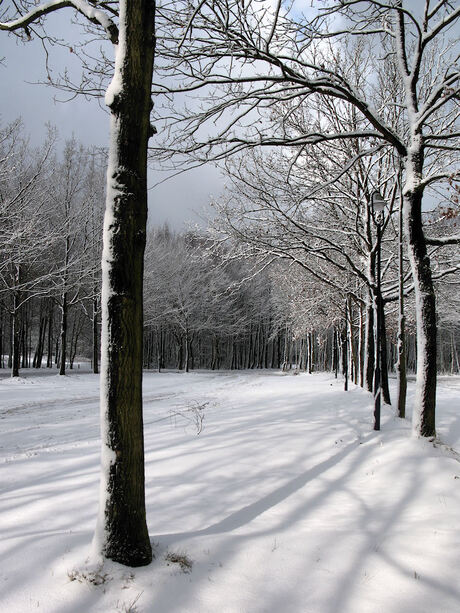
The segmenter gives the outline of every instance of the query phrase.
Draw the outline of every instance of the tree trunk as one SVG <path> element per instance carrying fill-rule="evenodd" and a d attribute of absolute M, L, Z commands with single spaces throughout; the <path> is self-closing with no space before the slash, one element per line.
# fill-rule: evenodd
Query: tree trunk
<path fill-rule="evenodd" d="M 28 354 L 27 339 L 28 335 L 27 322 L 27 313 L 26 308 L 23 308 L 23 312 L 21 330 L 21 368 L 28 368 Z"/>
<path fill-rule="evenodd" d="M 344 378 L 344 391 L 348 391 L 348 353 L 347 338 L 347 334 L 346 323 L 342 329 L 341 336 L 341 341 L 342 363 L 342 370 Z"/>
<path fill-rule="evenodd" d="M 342 366 L 342 370 L 344 378 L 344 391 L 348 391 L 348 349 L 347 320 L 348 316 L 347 311 L 348 311 L 347 304 L 347 300 L 345 300 L 345 306 L 343 326 L 341 332 L 341 348 Z"/>
<path fill-rule="evenodd" d="M 450 337 L 451 335 L 451 353 L 452 357 L 451 362 L 451 374 L 454 374 L 459 372 L 459 366 L 458 353 L 457 351 L 454 333 L 452 330 Z"/>
<path fill-rule="evenodd" d="M 365 344 L 365 358 L 364 362 L 365 380 L 366 389 L 371 392 L 373 391 L 373 385 L 375 362 L 374 331 L 374 318 L 373 299 L 369 294 L 369 299 L 366 308 Z"/>
<path fill-rule="evenodd" d="M 53 363 L 52 356 L 53 334 L 53 306 L 50 300 L 49 310 L 48 331 L 47 354 L 47 368 L 51 368 Z"/>
<path fill-rule="evenodd" d="M 4 340 L 3 342 L 4 336 L 4 325 L 3 310 L 0 306 L 0 368 L 4 368 Z"/>
<path fill-rule="evenodd" d="M 99 340 L 98 317 L 98 301 L 96 297 L 93 300 L 92 325 L 92 351 L 93 373 L 98 375 L 99 371 Z"/>
<path fill-rule="evenodd" d="M 338 329 L 334 326 L 333 335 L 333 348 L 332 361 L 334 374 L 336 379 L 338 378 L 339 360 L 338 339 L 339 333 Z"/>
<path fill-rule="evenodd" d="M 100 508 L 95 544 L 101 553 L 114 561 L 130 566 L 142 566 L 152 562 L 152 550 L 146 522 L 142 401 L 143 321 L 143 263 L 146 234 L 147 208 L 147 145 L 150 134 L 151 85 L 153 68 L 155 3 L 150 0 L 120 1 L 119 36 L 115 64 L 115 75 L 105 99 L 111 111 L 111 126 L 107 197 L 104 226 L 102 301 L 101 394 L 102 449 L 102 482 Z"/>
<path fill-rule="evenodd" d="M 182 371 L 183 367 L 183 339 L 180 335 L 177 339 L 177 369 Z"/>
<path fill-rule="evenodd" d="M 188 373 L 190 369 L 190 338 L 188 330 L 185 335 L 185 348 L 184 369 L 187 374 Z"/>
<path fill-rule="evenodd" d="M 78 344 L 79 337 L 82 329 L 82 320 L 80 314 L 76 314 L 74 318 L 71 337 L 69 353 L 69 365 L 70 369 L 73 369 L 74 361 L 77 354 Z"/>
<path fill-rule="evenodd" d="M 307 336 L 307 342 L 308 364 L 308 374 L 312 374 L 313 370 L 313 333 L 310 331 Z"/>
<path fill-rule="evenodd" d="M 414 149 L 411 153 L 406 166 L 406 176 L 411 177 L 411 183 L 405 186 L 404 193 L 404 218 L 405 230 L 408 242 L 408 250 L 414 284 L 416 304 L 417 350 L 417 375 L 412 424 L 414 433 L 419 436 L 432 437 L 436 436 L 435 425 L 436 378 L 436 342 L 437 336 L 435 294 L 432 279 L 431 269 L 422 222 L 422 198 L 423 192 L 419 184 L 423 162 L 421 152 Z"/>
<path fill-rule="evenodd" d="M 387 335 L 386 332 L 386 323 L 383 298 L 380 295 L 380 306 L 381 312 L 380 319 L 381 331 L 380 335 L 381 343 L 381 362 L 380 366 L 381 370 L 381 376 L 382 396 L 383 400 L 386 404 L 391 405 L 391 401 L 389 388 L 388 367 Z"/>
<path fill-rule="evenodd" d="M 20 341 L 19 320 L 18 305 L 17 307 L 18 300 L 15 292 L 14 298 L 14 302 L 12 318 L 12 350 L 11 354 L 12 370 L 11 377 L 19 377 L 20 357 Z"/>
<path fill-rule="evenodd" d="M 359 366 L 359 383 L 360 387 L 364 387 L 364 377 L 365 343 L 365 338 L 364 315 L 364 307 L 361 301 L 359 307 L 359 346 L 358 350 Z"/>
<path fill-rule="evenodd" d="M 398 409 L 398 416 L 405 419 L 406 407 L 407 385 L 406 363 L 405 340 L 405 326 L 404 303 L 404 277 L 403 254 L 403 224 L 402 220 L 403 216 L 403 201 L 401 197 L 400 201 L 399 224 L 399 310 L 397 340 L 397 360 L 396 367 L 398 386 L 398 399 L 397 403 Z"/>
<path fill-rule="evenodd" d="M 19 377 L 20 355 L 20 333 L 19 326 L 20 328 L 19 315 L 19 306 L 20 302 L 19 291 L 15 288 L 13 299 L 12 328 L 12 346 L 11 357 L 12 355 L 11 366 L 12 370 L 11 377 Z M 18 287 L 20 283 L 21 270 L 19 265 L 15 267 L 15 283 Z"/>
<path fill-rule="evenodd" d="M 213 334 L 215 335 L 212 335 L 211 346 L 211 370 L 216 370 L 218 367 L 218 342 L 217 335 Z"/>
<path fill-rule="evenodd" d="M 42 309 L 40 312 L 40 319 L 39 332 L 36 351 L 34 356 L 33 365 L 34 368 L 41 368 L 44 350 L 45 340 L 47 325 L 47 317 L 45 313 L 44 315 Z"/>
<path fill-rule="evenodd" d="M 353 328 L 353 317 L 352 300 L 351 295 L 348 295 L 348 329 L 349 341 L 348 339 L 350 356 L 351 372 L 350 381 L 351 379 L 356 386 L 358 382 L 358 361 L 356 351 L 356 347 Z"/>
<path fill-rule="evenodd" d="M 67 298 L 67 294 L 65 291 L 62 296 L 61 309 L 61 317 L 60 340 L 60 344 L 59 375 L 65 375 L 66 365 L 66 355 L 67 333 L 67 321 L 68 313 Z"/>

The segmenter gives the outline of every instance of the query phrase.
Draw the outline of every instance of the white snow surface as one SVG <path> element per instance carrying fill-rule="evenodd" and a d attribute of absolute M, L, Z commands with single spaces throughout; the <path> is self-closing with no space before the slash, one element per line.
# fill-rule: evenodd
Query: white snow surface
<path fill-rule="evenodd" d="M 102 569 L 88 560 L 97 515 L 100 461 L 98 376 L 79 373 L 62 377 L 44 372 L 27 374 L 15 381 L 0 373 L 0 610 L 9 613 L 74 613 L 131 611 L 154 613 L 416 613 L 457 613 L 460 609 L 460 455 L 460 377 L 440 377 L 438 393 L 438 435 L 445 445 L 411 437 L 410 422 L 395 418 L 393 408 L 383 405 L 381 432 L 372 431 L 372 395 L 358 388 L 343 392 L 343 383 L 328 374 L 300 375 L 247 371 L 212 373 L 144 373 L 146 473 L 146 497 L 149 528 L 156 558 L 149 567 L 130 569 L 106 560 Z M 184 555 L 193 562 L 191 572 L 183 572 L 178 564 L 166 560 L 167 552 Z M 205 404 L 203 428 L 197 436 L 192 408 Z"/>

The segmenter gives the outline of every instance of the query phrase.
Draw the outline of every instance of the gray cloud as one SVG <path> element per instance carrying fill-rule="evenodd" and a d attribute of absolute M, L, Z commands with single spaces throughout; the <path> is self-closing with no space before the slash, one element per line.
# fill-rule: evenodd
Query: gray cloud
<path fill-rule="evenodd" d="M 32 145 L 38 145 L 46 135 L 45 123 L 49 122 L 57 128 L 62 141 L 73 135 L 86 146 L 106 147 L 108 143 L 109 127 L 109 116 L 95 99 L 89 100 L 79 97 L 67 102 L 56 101 L 66 99 L 66 94 L 46 85 L 35 84 L 40 81 L 46 81 L 45 54 L 37 39 L 24 44 L 19 42 L 16 37 L 2 32 L 0 36 L 0 58 L 5 58 L 0 68 L 0 117 L 3 124 L 22 116 L 26 134 L 30 134 Z M 201 212 L 206 208 L 211 195 L 217 196 L 222 189 L 223 182 L 218 171 L 212 167 L 201 167 L 180 175 L 149 190 L 149 224 L 160 225 L 166 222 L 176 229 L 180 229 L 189 221 L 202 224 Z M 67 65 L 78 80 L 77 59 L 65 48 L 53 49 L 52 66 L 55 75 Z M 70 12 L 64 12 L 53 21 L 55 27 L 60 24 L 60 36 L 71 41 L 78 30 L 68 24 Z M 149 175 L 149 186 L 153 185 L 164 177 L 152 170 Z"/>

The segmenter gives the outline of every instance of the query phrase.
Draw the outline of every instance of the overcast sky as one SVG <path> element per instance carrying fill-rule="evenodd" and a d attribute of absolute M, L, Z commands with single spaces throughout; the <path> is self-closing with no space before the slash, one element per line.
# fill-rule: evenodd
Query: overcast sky
<path fill-rule="evenodd" d="M 95 100 L 87 101 L 80 97 L 64 103 L 53 99 L 65 99 L 65 94 L 51 87 L 35 83 L 45 80 L 45 56 L 40 43 L 35 40 L 24 44 L 17 41 L 16 37 L 0 32 L 0 58 L 4 58 L 0 68 L 0 116 L 2 125 L 22 116 L 26 133 L 30 135 L 33 144 L 39 144 L 46 134 L 45 124 L 49 122 L 57 128 L 62 142 L 73 135 L 86 146 L 108 146 L 109 116 Z M 188 172 L 149 190 L 149 222 L 158 226 L 167 221 L 173 228 L 180 229 L 189 221 L 202 223 L 199 218 L 206 209 L 211 196 L 218 196 L 223 187 L 223 181 L 216 169 L 209 167 Z M 59 28 L 62 38 L 78 36 L 78 28 L 68 25 L 71 15 L 71 11 L 59 11 L 60 16 L 47 16 L 51 27 Z M 61 48 L 53 54 L 55 70 L 59 71 L 65 65 L 77 67 L 76 61 L 70 52 Z M 152 171 L 149 176 L 149 184 L 154 186 L 159 176 Z"/>

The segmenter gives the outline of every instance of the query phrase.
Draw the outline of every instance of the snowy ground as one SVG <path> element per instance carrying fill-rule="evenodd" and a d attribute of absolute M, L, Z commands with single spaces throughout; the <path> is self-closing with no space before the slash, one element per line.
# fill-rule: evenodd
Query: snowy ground
<path fill-rule="evenodd" d="M 384 407 L 381 433 L 371 430 L 372 397 L 358 387 L 344 394 L 341 381 L 324 374 L 292 376 L 275 373 L 147 373 L 144 380 L 148 523 L 157 559 L 148 567 L 132 570 L 110 563 L 89 577 L 104 582 L 96 586 L 82 577 L 95 523 L 97 509 L 99 457 L 97 376 L 79 372 L 63 377 L 41 373 L 16 380 L 0 377 L 0 611 L 10 613 L 37 611 L 60 613 L 124 612 L 163 613 L 456 613 L 460 610 L 460 463 L 455 450 L 410 438 L 410 423 L 394 418 L 391 408 Z M 460 452 L 460 378 L 447 377 L 440 380 L 438 431 L 443 442 Z M 183 572 L 178 564 L 166 561 L 167 553 L 182 554 L 193 563 L 191 572 Z M 193 411 L 183 411 L 207 403 L 202 433 L 197 435 Z"/>

